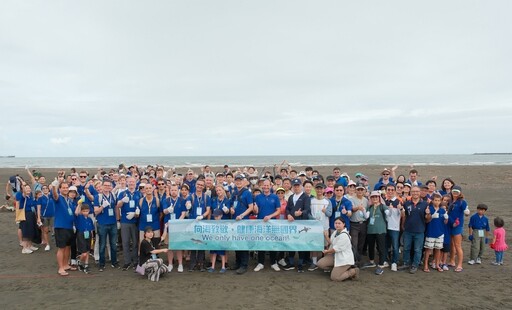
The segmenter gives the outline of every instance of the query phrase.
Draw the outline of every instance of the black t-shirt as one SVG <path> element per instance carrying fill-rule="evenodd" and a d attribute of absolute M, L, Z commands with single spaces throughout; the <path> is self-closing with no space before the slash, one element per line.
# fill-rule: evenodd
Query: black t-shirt
<path fill-rule="evenodd" d="M 140 250 L 139 261 L 139 265 L 142 265 L 150 259 L 152 254 L 151 255 L 151 251 L 152 251 L 155 249 L 152 244 L 145 239 L 141 242 Z"/>

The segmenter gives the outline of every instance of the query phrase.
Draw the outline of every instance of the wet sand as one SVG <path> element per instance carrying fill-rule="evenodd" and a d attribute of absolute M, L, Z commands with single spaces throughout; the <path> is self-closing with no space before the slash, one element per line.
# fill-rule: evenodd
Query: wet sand
<path fill-rule="evenodd" d="M 178 274 L 175 270 L 161 278 L 160 282 L 154 283 L 130 271 L 115 270 L 109 267 L 101 274 L 93 262 L 91 275 L 73 271 L 67 278 L 58 276 L 53 243 L 50 252 L 37 251 L 29 255 L 22 255 L 17 239 L 13 212 L 0 211 L 0 241 L 2 245 L 0 276 L 0 291 L 4 309 L 21 308 L 66 308 L 85 309 L 163 307 L 190 309 L 208 308 L 215 309 L 261 309 L 265 308 L 296 309 L 328 308 L 385 309 L 425 308 L 456 309 L 473 308 L 496 309 L 512 309 L 509 284 L 511 277 L 510 251 L 505 253 L 505 265 L 500 267 L 490 266 L 495 254 L 487 248 L 481 265 L 467 266 L 470 243 L 466 239 L 463 243 L 464 253 L 464 269 L 463 273 L 432 271 L 428 274 L 420 271 L 414 275 L 404 272 L 392 272 L 387 268 L 382 276 L 373 275 L 373 269 L 361 271 L 359 280 L 336 283 L 330 281 L 328 274 L 319 270 L 300 274 L 295 271 L 271 272 L 267 259 L 265 269 L 257 273 L 252 271 L 256 264 L 256 260 L 251 259 L 248 272 L 242 276 L 230 271 L 223 275 L 195 272 Z M 437 174 L 439 181 L 446 177 L 452 177 L 462 188 L 472 212 L 476 209 L 477 204 L 483 202 L 489 206 L 488 216 L 490 220 L 499 215 L 504 218 L 508 244 L 512 245 L 510 226 L 512 219 L 512 202 L 510 198 L 512 179 L 512 166 L 426 166 L 418 168 L 422 182 Z M 352 176 L 357 172 L 362 172 L 370 177 L 372 185 L 383 167 L 375 166 L 340 167 Z M 26 178 L 25 170 L 0 169 L 3 193 L 8 176 L 17 173 Z M 42 169 L 50 181 L 56 175 L 56 169 Z M 332 167 L 323 167 L 320 171 L 325 177 L 332 171 Z M 409 167 L 399 167 L 396 174 L 407 174 Z"/>

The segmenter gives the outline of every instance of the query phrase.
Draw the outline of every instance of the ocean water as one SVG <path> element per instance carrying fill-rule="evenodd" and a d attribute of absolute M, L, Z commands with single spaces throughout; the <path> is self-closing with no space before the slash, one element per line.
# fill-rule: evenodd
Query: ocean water
<path fill-rule="evenodd" d="M 231 167 L 242 167 L 246 166 L 269 167 L 281 164 L 285 159 L 291 166 L 345 166 L 368 165 L 422 165 L 512 165 L 512 154 L 481 155 L 471 154 L 450 155 L 435 154 L 431 155 L 337 155 L 315 156 L 308 155 L 282 156 L 172 156 L 150 157 L 56 157 L 31 157 L 0 158 L 0 168 L 22 168 L 26 166 L 42 168 L 68 168 L 72 167 L 80 168 L 116 167 L 122 163 L 128 166 L 134 164 L 141 166 L 160 164 L 166 167 L 200 167 L 207 165 L 214 167 L 219 167 L 227 164 Z"/>

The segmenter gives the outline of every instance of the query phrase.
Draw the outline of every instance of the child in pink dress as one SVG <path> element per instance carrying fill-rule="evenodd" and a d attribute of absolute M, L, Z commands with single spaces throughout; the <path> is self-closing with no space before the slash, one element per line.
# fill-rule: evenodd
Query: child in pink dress
<path fill-rule="evenodd" d="M 492 242 L 490 246 L 495 251 L 496 261 L 491 264 L 496 266 L 503 265 L 503 256 L 505 250 L 509 249 L 505 241 L 505 231 L 503 227 L 504 225 L 504 220 L 497 216 L 494 220 L 495 229 L 494 232 L 494 237 Z"/>

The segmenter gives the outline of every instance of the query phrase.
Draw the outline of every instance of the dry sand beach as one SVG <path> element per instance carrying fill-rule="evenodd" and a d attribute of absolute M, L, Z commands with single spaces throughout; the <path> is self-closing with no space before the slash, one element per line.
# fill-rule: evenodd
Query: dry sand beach
<path fill-rule="evenodd" d="M 17 240 L 14 213 L 3 210 L 0 214 L 0 242 L 2 246 L 0 257 L 0 295 L 4 309 L 20 308 L 83 309 L 130 309 L 148 307 L 194 309 L 204 308 L 219 309 L 310 309 L 345 308 L 368 309 L 425 309 L 512 309 L 512 299 L 509 283 L 512 279 L 512 260 L 510 251 L 505 253 L 505 266 L 495 267 L 490 264 L 495 254 L 487 248 L 482 265 L 467 266 L 470 242 L 466 240 L 462 243 L 465 253 L 464 271 L 458 274 L 452 271 L 410 274 L 405 272 L 392 272 L 387 268 L 382 276 L 373 275 L 373 270 L 363 270 L 359 280 L 336 283 L 330 281 L 328 275 L 319 270 L 301 274 L 291 271 L 272 272 L 268 266 L 262 271 L 257 273 L 252 271 L 256 263 L 253 259 L 250 263 L 250 272 L 240 276 L 231 271 L 223 275 L 196 272 L 179 274 L 174 271 L 155 284 L 131 272 L 107 268 L 105 272 L 99 273 L 93 263 L 91 276 L 76 271 L 66 278 L 58 277 L 55 256 L 55 247 L 49 252 L 38 251 L 29 255 L 22 255 Z M 478 203 L 485 202 L 489 207 L 488 216 L 490 220 L 499 215 L 504 218 L 508 244 L 512 245 L 512 166 L 425 166 L 416 168 L 420 173 L 420 179 L 424 181 L 434 175 L 440 180 L 451 176 L 462 188 L 473 214 Z M 352 176 L 357 172 L 364 172 L 374 184 L 382 166 L 341 167 L 342 171 L 347 172 Z M 0 169 L 0 179 L 2 183 L 2 205 L 5 183 L 9 176 L 18 173 L 26 178 L 26 171 L 11 169 Z M 42 169 L 48 180 L 53 179 L 57 169 Z M 320 169 L 325 178 L 332 170 L 332 166 Z M 407 174 L 409 167 L 399 167 L 396 174 Z"/>

